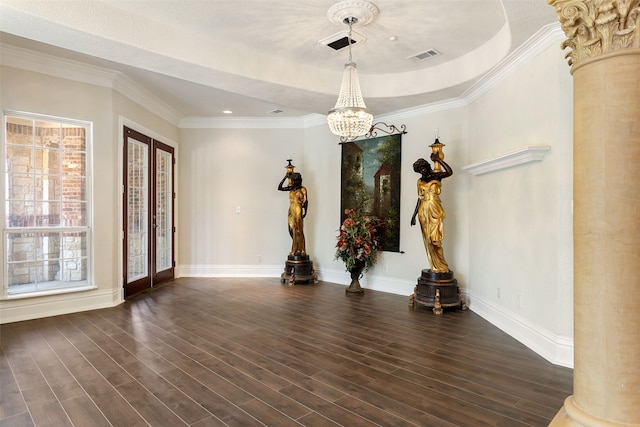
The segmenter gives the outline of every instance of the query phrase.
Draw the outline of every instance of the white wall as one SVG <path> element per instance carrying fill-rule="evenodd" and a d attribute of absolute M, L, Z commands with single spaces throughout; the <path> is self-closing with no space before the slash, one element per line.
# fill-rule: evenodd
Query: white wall
<path fill-rule="evenodd" d="M 470 304 L 483 316 L 512 334 L 547 358 L 567 366 L 572 364 L 572 211 L 572 82 L 566 62 L 560 57 L 558 46 L 552 46 L 510 75 L 490 91 L 469 106 L 469 161 L 473 163 L 511 152 L 526 146 L 549 145 L 551 149 L 542 161 L 521 165 L 470 178 L 469 204 L 469 249 L 470 255 L 469 276 Z"/>
<path fill-rule="evenodd" d="M 182 129 L 180 135 L 179 182 L 180 206 L 178 227 L 179 233 L 178 276 L 211 276 L 256 275 L 279 276 L 283 271 L 291 243 L 287 228 L 288 192 L 277 191 L 278 184 L 285 174 L 286 159 L 291 157 L 296 168 L 303 176 L 303 185 L 308 186 L 307 177 L 313 177 L 306 169 L 303 156 L 304 129 Z M 315 196 L 310 193 L 309 213 L 319 209 Z"/>
<path fill-rule="evenodd" d="M 401 248 L 405 254 L 384 253 L 379 263 L 366 276 L 362 286 L 407 295 L 411 293 L 422 268 L 428 265 L 419 229 L 410 227 L 409 220 L 415 206 L 417 174 L 412 171 L 412 161 L 429 155 L 434 136 L 433 129 L 438 128 L 446 159 L 454 169 L 454 175 L 444 180 L 441 197 L 446 211 L 444 248 L 445 256 L 459 283 L 471 309 L 515 337 L 550 361 L 565 366 L 573 365 L 572 285 L 572 82 L 568 67 L 557 45 L 553 44 L 525 64 L 515 68 L 505 77 L 468 106 L 416 115 L 395 114 L 391 123 L 397 126 L 406 124 L 408 133 L 403 136 L 401 215 Z M 325 127 L 308 129 L 304 144 L 308 170 L 312 171 L 318 186 L 312 193 L 332 214 L 314 220 L 311 233 L 324 238 L 313 240 L 313 252 L 318 258 L 321 275 L 325 280 L 348 284 L 348 280 L 339 262 L 332 260 L 334 240 L 326 238 L 334 235 L 339 222 L 339 171 L 331 169 L 330 165 L 339 165 L 340 149 Z M 478 176 L 463 171 L 461 167 L 510 153 L 525 146 L 550 145 L 551 149 L 542 161 L 513 167 Z"/>
<path fill-rule="evenodd" d="M 337 231 L 340 224 L 340 165 L 341 147 L 325 123 L 305 129 L 182 129 L 180 134 L 179 191 L 181 202 L 179 229 L 179 276 L 225 276 L 242 275 L 279 276 L 283 270 L 291 242 L 286 225 L 288 194 L 277 191 L 277 185 L 284 174 L 285 159 L 291 155 L 308 191 L 309 207 L 305 223 L 307 250 L 321 279 L 348 284 L 349 278 L 341 261 L 334 260 Z M 411 294 L 417 278 L 428 265 L 419 227 L 410 227 L 410 220 L 417 198 L 416 181 L 419 176 L 412 169 L 413 162 L 420 157 L 428 157 L 432 151 L 428 146 L 434 142 L 434 129 L 439 127 L 447 161 L 458 171 L 445 181 L 442 199 L 448 210 L 445 235 L 445 254 L 451 266 L 460 265 L 459 275 L 460 285 L 465 286 L 465 276 L 468 269 L 468 234 L 464 231 L 468 220 L 465 211 L 468 176 L 460 170 L 466 151 L 466 112 L 447 110 L 426 117 L 415 117 L 403 122 L 409 129 L 402 142 L 401 250 L 405 253 L 383 252 L 376 267 L 366 274 L 363 286 L 407 295 Z M 241 214 L 235 213 L 239 205 Z"/>
<path fill-rule="evenodd" d="M 464 191 L 468 178 L 460 169 L 463 163 L 466 150 L 466 110 L 449 110 L 418 117 L 410 117 L 386 123 L 398 126 L 407 125 L 407 133 L 402 136 L 402 148 L 400 253 L 392 252 L 383 252 L 374 268 L 367 273 L 361 282 L 364 288 L 376 289 L 410 296 L 421 270 L 429 266 L 419 226 L 411 227 L 410 222 L 417 200 L 416 182 L 420 175 L 413 171 L 412 163 L 420 157 L 429 158 L 436 128 L 440 129 L 440 140 L 444 145 L 445 160 L 454 168 L 454 175 L 443 181 L 442 199 L 446 210 L 444 250 L 446 259 L 464 288 L 468 261 L 467 244 L 467 233 L 463 232 L 466 221 L 466 195 Z M 326 125 L 307 129 L 305 140 L 306 170 L 314 176 L 309 181 L 309 194 L 313 195 L 322 209 L 314 213 L 309 222 L 313 228 L 307 232 L 311 235 L 309 252 L 316 257 L 322 279 L 348 285 L 350 280 L 342 262 L 334 259 L 337 231 L 340 225 L 340 169 L 341 150 L 338 139 L 330 133 Z"/>
<path fill-rule="evenodd" d="M 572 241 L 571 237 L 572 151 L 572 80 L 557 43 L 549 47 L 523 65 L 513 69 L 470 104 L 458 103 L 452 108 L 425 108 L 376 118 L 397 126 L 405 123 L 408 132 L 403 137 L 401 204 L 401 253 L 383 253 L 377 266 L 365 275 L 362 286 L 409 296 L 419 275 L 428 264 L 419 229 L 408 225 L 416 202 L 416 174 L 411 167 L 416 158 L 428 156 L 438 127 L 447 162 L 454 168 L 454 175 L 444 180 L 441 197 L 446 211 L 444 250 L 448 262 L 469 301 L 469 307 L 555 363 L 569 366 L 572 362 Z M 291 156 L 309 192 L 309 213 L 304 224 L 308 250 L 321 279 L 347 285 L 349 280 L 341 262 L 333 260 L 340 213 L 340 145 L 322 121 L 315 126 L 261 129 L 177 128 L 114 90 L 2 67 L 2 108 L 74 117 L 95 122 L 95 178 L 96 266 L 97 290 L 79 295 L 34 299 L 30 302 L 2 301 L 3 319 L 19 320 L 55 312 L 37 309 L 49 301 L 60 311 L 95 308 L 106 301 L 118 304 L 121 285 L 119 257 L 119 121 L 122 117 L 179 143 L 178 166 L 178 276 L 268 276 L 278 280 L 291 244 L 286 225 L 287 193 L 277 191 L 287 157 Z M 551 145 L 551 149 L 544 160 L 475 177 L 463 171 L 461 167 L 531 145 Z M 90 296 L 102 292 L 94 301 Z"/>
<path fill-rule="evenodd" d="M 515 70 L 468 106 L 419 113 L 400 113 L 383 120 L 398 126 L 405 123 L 407 131 L 402 140 L 401 249 L 404 253 L 384 252 L 375 268 L 364 275 L 363 287 L 409 296 L 422 269 L 429 267 L 419 228 L 408 225 L 416 202 L 416 174 L 411 167 L 418 157 L 428 157 L 437 127 L 447 161 L 452 165 L 455 175 L 443 181 L 442 201 L 446 211 L 444 251 L 471 308 L 554 363 L 572 366 L 572 228 L 571 217 L 572 171 L 572 84 L 569 72 L 556 44 Z M 279 275 L 291 240 L 284 229 L 287 201 L 275 192 L 284 153 L 293 152 L 304 160 L 296 163 L 309 193 L 310 207 L 305 226 L 308 251 L 322 280 L 348 285 L 349 279 L 340 261 L 333 260 L 340 215 L 340 145 L 323 122 L 289 138 L 281 137 L 285 130 L 183 130 L 181 137 L 183 154 L 181 166 L 191 165 L 190 177 L 181 174 L 181 192 L 189 218 L 183 218 L 181 244 L 191 246 L 180 251 L 185 275 Z M 468 175 L 461 167 L 531 145 L 551 145 L 551 149 L 542 161 L 477 176 Z M 248 205 L 247 218 L 233 213 L 236 205 Z M 263 210 L 260 222 L 251 214 L 256 202 Z M 256 265 L 256 253 L 262 253 L 264 266 Z M 245 194 L 257 187 L 258 200 Z M 279 213 L 269 206 L 280 206 Z"/>

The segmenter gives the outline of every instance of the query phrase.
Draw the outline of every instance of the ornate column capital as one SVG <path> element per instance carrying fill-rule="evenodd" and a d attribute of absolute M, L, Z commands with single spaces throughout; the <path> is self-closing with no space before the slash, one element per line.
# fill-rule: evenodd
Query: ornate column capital
<path fill-rule="evenodd" d="M 547 0 L 548 4 L 555 7 L 562 28 L 568 38 L 562 45 L 563 50 L 568 47 L 572 50 L 566 54 L 569 65 L 574 66 L 584 60 L 620 50 L 632 48 L 640 48 L 640 0 Z"/>

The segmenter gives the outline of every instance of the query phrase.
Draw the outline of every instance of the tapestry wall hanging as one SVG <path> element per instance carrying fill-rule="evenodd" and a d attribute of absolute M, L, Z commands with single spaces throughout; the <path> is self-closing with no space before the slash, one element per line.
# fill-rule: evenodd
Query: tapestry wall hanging
<path fill-rule="evenodd" d="M 346 217 L 345 210 L 362 208 L 365 215 L 374 216 L 383 219 L 386 225 L 382 239 L 382 251 L 400 252 L 400 194 L 401 172 L 401 141 L 402 133 L 396 134 L 364 139 L 352 142 L 342 143 L 341 178 L 341 223 Z"/>

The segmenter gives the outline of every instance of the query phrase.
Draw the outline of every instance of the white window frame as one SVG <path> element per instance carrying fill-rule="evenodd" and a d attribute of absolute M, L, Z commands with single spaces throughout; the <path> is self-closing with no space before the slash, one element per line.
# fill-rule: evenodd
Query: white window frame
<path fill-rule="evenodd" d="M 0 186 L 2 194 L 2 202 L 0 206 L 0 214 L 2 218 L 2 245 L 0 245 L 3 283 L 0 292 L 0 299 L 7 300 L 69 293 L 96 289 L 93 273 L 94 258 L 93 235 L 93 191 L 92 157 L 93 135 L 93 122 L 34 113 L 9 110 L 3 110 L 0 148 L 0 154 L 3 160 L 2 169 L 0 173 Z M 63 226 L 45 227 L 7 227 L 6 213 L 6 203 L 8 191 L 8 186 L 6 170 L 6 135 L 7 117 L 15 117 L 28 120 L 56 122 L 85 128 L 86 212 L 86 224 L 82 226 L 67 227 Z M 8 250 L 7 246 L 8 234 L 15 232 L 52 232 L 63 231 L 86 233 L 86 280 L 64 287 L 9 293 L 8 284 L 9 283 L 7 257 Z"/>

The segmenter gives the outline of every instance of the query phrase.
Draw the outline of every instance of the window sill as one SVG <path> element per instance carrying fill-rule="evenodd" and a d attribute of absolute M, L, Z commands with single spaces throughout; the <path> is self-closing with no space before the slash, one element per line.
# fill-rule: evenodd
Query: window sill
<path fill-rule="evenodd" d="M 60 295 L 72 293 L 88 291 L 97 289 L 97 286 L 93 285 L 84 285 L 80 286 L 76 286 L 72 287 L 38 291 L 29 292 L 25 292 L 17 294 L 7 294 L 2 296 L 0 300 L 4 301 L 19 300 L 23 299 L 40 297 Z"/>

